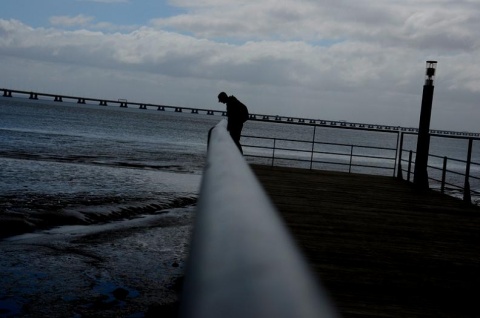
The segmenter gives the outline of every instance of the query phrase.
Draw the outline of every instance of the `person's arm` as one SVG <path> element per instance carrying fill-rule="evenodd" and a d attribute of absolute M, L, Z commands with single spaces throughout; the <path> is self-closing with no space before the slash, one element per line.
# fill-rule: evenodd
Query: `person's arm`
<path fill-rule="evenodd" d="M 232 120 L 232 112 L 231 107 L 227 101 L 226 107 L 227 123 L 227 130 L 230 131 L 231 124 Z"/>

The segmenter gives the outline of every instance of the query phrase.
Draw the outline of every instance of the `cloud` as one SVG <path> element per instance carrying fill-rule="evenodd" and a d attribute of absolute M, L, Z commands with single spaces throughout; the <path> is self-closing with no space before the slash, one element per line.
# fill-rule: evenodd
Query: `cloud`
<path fill-rule="evenodd" d="M 116 68 L 155 73 L 175 77 L 185 77 L 201 79 L 216 79 L 221 78 L 227 81 L 264 85 L 296 86 L 301 85 L 315 90 L 319 85 L 333 89 L 352 88 L 359 85 L 364 86 L 381 78 L 388 61 L 378 47 L 363 43 L 341 43 L 325 48 L 299 41 L 251 41 L 236 45 L 217 42 L 149 27 L 143 27 L 128 33 L 108 33 L 87 30 L 65 31 L 54 29 L 33 29 L 17 21 L 4 21 L 0 22 L 0 31 L 6 34 L 0 41 L 0 53 L 4 55 L 21 56 L 25 58 L 63 63 L 72 63 L 103 68 Z M 396 75 L 391 75 L 393 81 Z"/>
<path fill-rule="evenodd" d="M 129 32 L 139 28 L 139 26 L 131 25 L 119 25 L 108 22 L 95 22 L 95 17 L 89 16 L 80 15 L 74 16 L 54 16 L 49 18 L 49 22 L 53 27 L 71 29 L 78 28 L 82 28 L 85 30 L 99 31 L 112 32 Z"/>
<path fill-rule="evenodd" d="M 480 6 L 468 1 L 444 0 L 441 6 L 435 5 L 430 1 L 399 0 L 395 1 L 359 1 L 342 0 L 334 1 L 286 0 L 281 2 L 270 0 L 259 1 L 247 0 L 231 2 L 216 0 L 172 0 L 172 4 L 183 7 L 187 13 L 171 17 L 152 20 L 153 24 L 160 27 L 166 27 L 200 37 L 212 39 L 263 40 L 277 39 L 282 40 L 321 41 L 343 40 L 375 42 L 397 47 L 409 47 L 423 49 L 454 50 L 472 50 L 478 48 L 480 41 L 475 33 L 479 26 Z"/>
<path fill-rule="evenodd" d="M 94 83 L 102 78 L 102 85 L 90 85 L 92 90 L 97 86 L 106 91 L 115 91 L 115 84 L 134 95 L 141 91 L 145 97 L 149 88 L 154 99 L 160 86 L 164 87 L 162 99 L 193 106 L 210 103 L 221 89 L 237 94 L 255 106 L 255 112 L 274 113 L 368 122 L 372 120 L 389 124 L 416 126 L 426 59 L 438 60 L 436 99 L 436 114 L 450 114 L 436 119 L 433 124 L 453 126 L 452 108 L 461 118 L 457 122 L 472 122 L 476 115 L 480 116 L 476 102 L 480 97 L 480 39 L 473 33 L 480 28 L 480 7 L 471 1 L 428 1 L 399 0 L 387 1 L 346 1 L 286 0 L 281 2 L 270 0 L 242 0 L 233 2 L 222 0 L 171 0 L 169 4 L 182 8 L 182 14 L 154 20 L 143 26 L 119 26 L 87 16 L 55 17 L 50 28 L 35 28 L 15 20 L 0 20 L 0 56 L 41 65 L 61 65 L 62 69 L 75 68 L 76 79 Z"/>
<path fill-rule="evenodd" d="M 94 19 L 93 17 L 86 16 L 82 15 L 78 15 L 73 17 L 69 16 L 54 16 L 49 19 L 49 22 L 54 26 L 63 27 L 84 26 L 85 26 L 91 23 Z"/>

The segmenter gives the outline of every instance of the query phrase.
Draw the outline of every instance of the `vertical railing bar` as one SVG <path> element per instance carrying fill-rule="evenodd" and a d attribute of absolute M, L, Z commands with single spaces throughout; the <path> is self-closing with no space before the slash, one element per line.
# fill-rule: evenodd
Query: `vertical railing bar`
<path fill-rule="evenodd" d="M 442 177 L 441 188 L 441 192 L 443 195 L 445 188 L 446 177 L 447 163 L 447 158 L 445 155 L 443 162 Z"/>
<path fill-rule="evenodd" d="M 399 132 L 397 136 L 397 148 L 395 157 L 397 161 L 397 156 L 398 156 L 397 176 L 397 178 L 402 179 L 403 179 L 403 175 L 401 163 L 402 161 L 403 146 L 404 138 L 404 134 L 403 132 Z M 400 136 L 400 142 L 398 142 L 399 134 Z M 397 162 L 396 161 L 396 164 L 397 166 Z M 395 172 L 394 175 L 395 177 Z"/>
<path fill-rule="evenodd" d="M 349 146 L 351 147 L 350 156 L 349 169 L 349 173 L 351 173 L 351 169 L 353 156 L 353 151 L 354 145 Z"/>
<path fill-rule="evenodd" d="M 314 128 L 312 142 L 311 158 L 310 163 L 310 170 L 312 170 L 313 164 L 314 149 L 315 145 L 316 126 L 314 126 Z"/>
<path fill-rule="evenodd" d="M 407 181 L 411 182 L 410 181 L 411 170 L 412 156 L 412 150 L 410 150 L 409 153 L 408 169 L 407 176 Z"/>
<path fill-rule="evenodd" d="M 463 200 L 466 202 L 471 203 L 470 182 L 469 184 L 470 170 L 471 160 L 473 144 L 473 138 L 469 138 L 468 150 L 466 168 L 465 172 L 464 191 Z"/>
<path fill-rule="evenodd" d="M 276 142 L 276 138 L 273 138 L 273 144 L 272 159 L 272 168 L 274 165 L 275 156 Z"/>

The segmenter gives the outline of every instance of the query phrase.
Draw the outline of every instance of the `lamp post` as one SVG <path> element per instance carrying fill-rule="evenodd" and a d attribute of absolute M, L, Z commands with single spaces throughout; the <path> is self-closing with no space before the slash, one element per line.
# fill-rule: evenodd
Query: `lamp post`
<path fill-rule="evenodd" d="M 419 127 L 418 132 L 414 176 L 414 184 L 421 189 L 429 189 L 427 168 L 430 142 L 430 133 L 429 135 L 432 105 L 434 89 L 434 81 L 437 61 L 427 61 L 426 64 L 425 83 L 423 88 L 423 92 Z"/>

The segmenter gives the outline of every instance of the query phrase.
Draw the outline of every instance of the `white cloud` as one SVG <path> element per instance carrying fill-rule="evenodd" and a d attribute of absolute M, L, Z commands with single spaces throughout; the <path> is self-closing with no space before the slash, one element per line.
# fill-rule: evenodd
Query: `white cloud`
<path fill-rule="evenodd" d="M 470 122 L 471 130 L 476 130 L 480 111 L 476 105 L 480 95 L 480 39 L 474 34 L 480 27 L 480 9 L 476 2 L 443 0 L 439 6 L 437 1 L 402 0 L 361 2 L 342 0 L 331 1 L 287 0 L 281 2 L 270 0 L 247 0 L 231 2 L 224 0 L 171 0 L 170 4 L 184 8 L 184 14 L 155 20 L 148 26 L 117 26 L 108 22 L 96 22 L 93 16 L 58 17 L 52 21 L 53 29 L 33 28 L 18 21 L 0 19 L 0 56 L 41 65 L 30 69 L 44 72 L 46 65 L 61 65 L 62 69 L 75 68 L 75 78 L 69 78 L 70 87 L 89 87 L 93 93 L 97 85 L 104 91 L 115 91 L 115 86 L 122 87 L 123 94 L 147 98 L 148 89 L 153 102 L 158 102 L 158 87 L 162 86 L 162 101 L 189 106 L 221 107 L 215 104 L 217 91 L 225 90 L 254 105 L 253 112 L 349 120 L 411 126 L 417 125 L 425 60 L 439 60 L 433 125 L 445 129 Z M 0 65 L 1 74 L 13 72 Z M 88 81 L 88 85 L 78 81 Z"/>
<path fill-rule="evenodd" d="M 334 1 L 288 0 L 280 2 L 271 0 L 257 1 L 238 1 L 204 0 L 199 2 L 192 0 L 178 0 L 171 3 L 187 8 L 187 13 L 176 16 L 153 20 L 154 25 L 165 27 L 211 39 L 268 40 L 274 39 L 311 41 L 338 40 L 366 41 L 386 44 L 397 47 L 430 48 L 441 50 L 478 48 L 480 40 L 475 34 L 480 25 L 480 6 L 473 3 L 455 1 L 445 0 L 441 6 L 435 5 L 428 1 L 399 0 L 395 1 L 360 1 L 340 0 Z"/>
<path fill-rule="evenodd" d="M 64 27 L 83 26 L 90 24 L 94 19 L 93 17 L 86 16 L 82 15 L 78 15 L 73 17 L 71 16 L 54 16 L 49 19 L 49 22 L 54 26 Z"/>
<path fill-rule="evenodd" d="M 80 14 L 76 16 L 54 16 L 49 18 L 49 22 L 53 27 L 62 28 L 62 27 L 71 29 L 76 27 L 91 30 L 96 30 L 110 32 L 129 32 L 134 30 L 138 28 L 138 26 L 130 25 L 117 25 L 112 23 L 106 22 L 95 22 L 95 18 L 91 16 L 85 16 Z"/>

